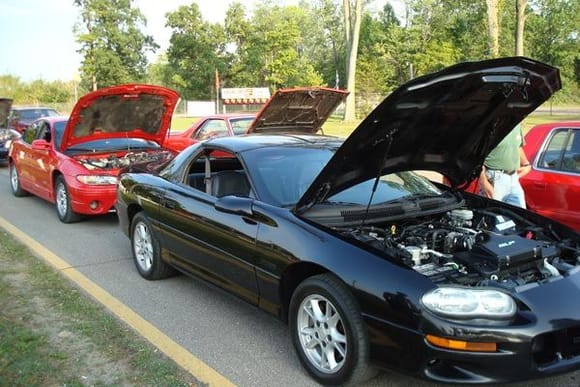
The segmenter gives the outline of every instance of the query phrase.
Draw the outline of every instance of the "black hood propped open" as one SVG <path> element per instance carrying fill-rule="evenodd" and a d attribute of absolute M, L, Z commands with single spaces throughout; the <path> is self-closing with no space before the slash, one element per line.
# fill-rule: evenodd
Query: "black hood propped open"
<path fill-rule="evenodd" d="M 430 170 L 438 172 L 447 177 L 454 186 L 478 176 L 486 156 L 512 129 L 561 87 L 559 71 L 553 67 L 524 57 L 513 57 L 474 62 L 460 63 L 438 72 L 417 78 L 398 88 L 368 115 L 338 150 L 297 204 L 297 209 L 305 209 L 347 188 L 380 175 L 407 170 Z"/>

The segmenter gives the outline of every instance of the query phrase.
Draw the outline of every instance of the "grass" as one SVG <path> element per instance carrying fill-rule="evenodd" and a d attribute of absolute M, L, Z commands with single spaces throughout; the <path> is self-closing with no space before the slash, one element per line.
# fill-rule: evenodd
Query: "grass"
<path fill-rule="evenodd" d="M 324 125 L 323 130 L 325 134 L 338 136 L 341 137 L 347 137 L 356 128 L 360 121 L 352 122 L 345 122 L 337 117 L 330 117 Z M 580 114 L 574 115 L 560 115 L 562 114 L 553 115 L 541 113 L 537 113 L 529 116 L 523 120 L 523 127 L 525 132 L 534 126 L 542 123 L 554 121 L 567 121 L 572 120 L 576 121 L 580 120 Z M 181 131 L 190 127 L 198 118 L 194 117 L 188 117 L 174 116 L 172 123 L 172 131 Z"/>
<path fill-rule="evenodd" d="M 0 229 L 0 298 L 2 305 L 0 309 L 0 386 L 56 385 L 77 386 L 88 385 L 189 386 L 201 385 L 196 379 L 162 354 L 150 344 L 65 280 L 60 274 L 31 254 L 29 250 Z"/>

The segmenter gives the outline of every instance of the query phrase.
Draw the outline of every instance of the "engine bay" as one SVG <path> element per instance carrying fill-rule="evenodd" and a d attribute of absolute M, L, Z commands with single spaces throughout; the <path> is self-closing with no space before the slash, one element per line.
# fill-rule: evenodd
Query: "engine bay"
<path fill-rule="evenodd" d="M 134 164 L 147 163 L 152 163 L 159 164 L 169 160 L 173 157 L 173 152 L 162 150 L 156 150 L 154 151 L 130 152 L 102 155 L 87 155 L 77 156 L 74 158 L 88 170 L 112 170 L 124 168 Z"/>
<path fill-rule="evenodd" d="M 533 223 L 508 210 L 500 208 L 482 209 L 459 208 L 441 214 L 415 218 L 397 222 L 351 229 L 342 232 L 377 249 L 435 282 L 468 286 L 492 286 L 510 289 L 580 270 L 580 247 L 577 241 L 560 238 L 555 232 Z"/>

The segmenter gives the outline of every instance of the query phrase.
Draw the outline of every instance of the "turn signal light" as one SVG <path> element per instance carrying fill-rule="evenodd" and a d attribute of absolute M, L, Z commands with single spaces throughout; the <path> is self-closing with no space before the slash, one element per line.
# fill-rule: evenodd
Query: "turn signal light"
<path fill-rule="evenodd" d="M 489 342 L 472 342 L 457 340 L 455 340 L 439 337 L 432 335 L 426 335 L 426 338 L 429 343 L 435 346 L 455 350 L 465 351 L 482 352 L 497 352 L 497 343 Z"/>

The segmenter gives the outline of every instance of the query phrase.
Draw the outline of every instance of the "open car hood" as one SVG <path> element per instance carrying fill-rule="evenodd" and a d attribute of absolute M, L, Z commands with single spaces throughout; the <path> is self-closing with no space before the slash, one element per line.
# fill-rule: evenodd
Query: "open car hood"
<path fill-rule="evenodd" d="M 12 105 L 12 99 L 6 98 L 0 98 L 0 128 L 7 128 L 8 126 L 8 118 Z"/>
<path fill-rule="evenodd" d="M 438 172 L 447 177 L 453 186 L 469 181 L 478 176 L 486 156 L 520 121 L 562 87 L 558 69 L 533 60 L 521 57 L 513 57 L 474 62 L 461 63 L 438 72 L 417 78 L 398 88 L 364 119 L 338 150 L 314 181 L 297 204 L 297 210 L 301 211 L 345 189 L 377 176 L 405 170 L 430 170 Z"/>
<path fill-rule="evenodd" d="M 172 114 L 179 98 L 177 92 L 160 86 L 140 84 L 129 84 L 100 89 L 85 95 L 78 100 L 72 112 L 64 132 L 61 144 L 61 152 L 77 144 L 92 140 L 112 138 L 138 138 L 155 141 L 162 145 L 170 127 Z"/>
<path fill-rule="evenodd" d="M 306 88 L 282 89 L 277 91 L 264 106 L 248 129 L 246 133 L 268 133 L 295 132 L 312 134 L 317 132 L 339 104 L 345 100 L 349 93 L 343 90 L 318 87 L 308 87 Z"/>

